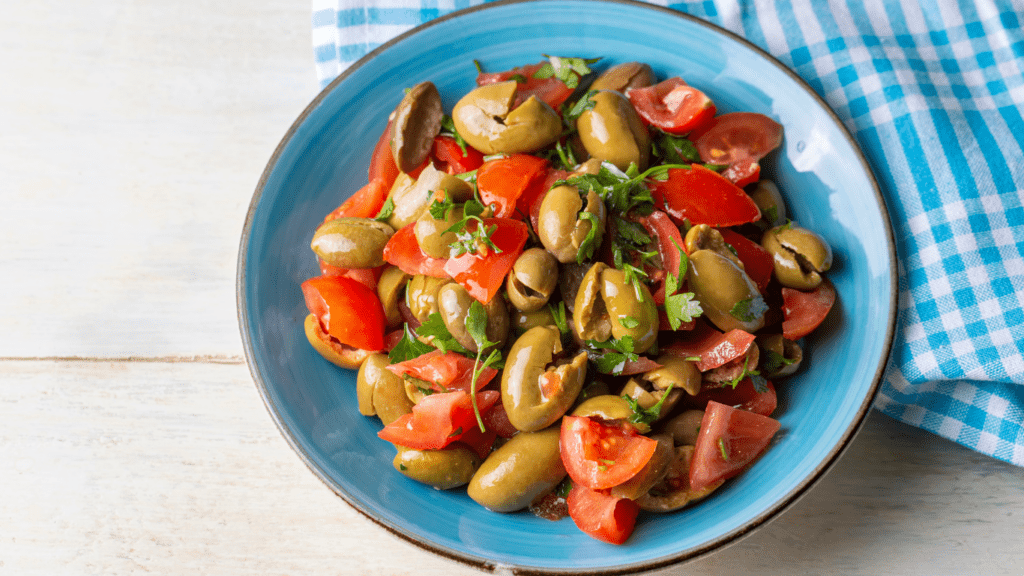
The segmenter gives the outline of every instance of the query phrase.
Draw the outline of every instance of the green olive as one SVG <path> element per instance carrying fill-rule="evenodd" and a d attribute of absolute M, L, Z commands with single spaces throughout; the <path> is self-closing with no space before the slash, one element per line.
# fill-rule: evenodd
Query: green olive
<path fill-rule="evenodd" d="M 385 264 L 383 253 L 384 247 L 395 231 L 388 225 L 370 218 L 342 217 L 322 223 L 314 233 L 311 243 L 312 250 L 327 264 L 341 268 L 352 269 L 374 268 Z"/>
<path fill-rule="evenodd" d="M 437 297 L 438 292 L 443 285 L 453 282 L 448 278 L 436 278 L 424 275 L 416 275 L 409 281 L 406 291 L 406 302 L 413 316 L 420 322 L 426 322 L 431 314 L 439 312 Z"/>
<path fill-rule="evenodd" d="M 622 389 L 621 394 L 629 397 L 636 401 L 639 406 L 645 409 L 650 409 L 660 404 L 659 414 L 655 421 L 659 421 L 670 413 L 678 403 L 685 393 L 683 390 L 674 387 L 670 390 L 657 388 L 652 385 L 646 385 L 642 379 L 630 378 Z"/>
<path fill-rule="evenodd" d="M 575 299 L 584 278 L 593 265 L 589 262 L 580 264 L 574 261 L 561 266 L 561 273 L 558 280 L 559 290 L 566 308 L 571 315 L 573 312 L 575 303 Z"/>
<path fill-rule="evenodd" d="M 396 266 L 388 266 L 383 270 L 377 284 L 377 293 L 383 307 L 386 317 L 388 326 L 399 326 L 403 321 L 398 304 L 399 299 L 404 297 L 404 292 L 409 280 L 413 277 Z"/>
<path fill-rule="evenodd" d="M 388 425 L 403 415 L 411 412 L 413 404 L 406 396 L 404 379 L 385 368 L 389 363 L 388 357 L 383 354 L 373 354 L 367 358 L 357 375 L 357 388 L 372 388 L 372 404 L 373 410 L 380 419 L 384 425 Z"/>
<path fill-rule="evenodd" d="M 414 227 L 414 233 L 420 248 L 426 255 L 435 258 L 448 258 L 451 253 L 450 245 L 457 240 L 457 233 L 448 229 L 463 219 L 463 209 L 461 205 L 457 205 L 448 210 L 443 218 L 434 218 L 429 209 L 423 212 L 416 221 Z"/>
<path fill-rule="evenodd" d="M 514 307 L 510 311 L 510 322 L 512 327 L 517 334 L 522 334 L 532 328 L 539 326 L 556 326 L 555 318 L 551 310 L 547 305 L 537 310 L 526 312 L 520 310 Z"/>
<path fill-rule="evenodd" d="M 416 85 L 408 91 L 394 111 L 390 125 L 390 145 L 393 156 L 400 171 L 408 174 L 421 165 L 430 153 L 434 139 L 440 133 L 442 118 L 444 113 L 439 92 L 433 83 L 427 81 Z"/>
<path fill-rule="evenodd" d="M 364 360 L 371 352 L 344 345 L 333 339 L 325 332 L 314 314 L 308 314 L 304 321 L 304 332 L 308 341 L 315 350 L 328 361 L 340 367 L 354 370 L 359 369 Z"/>
<path fill-rule="evenodd" d="M 502 402 L 510 422 L 518 430 L 530 432 L 542 429 L 557 421 L 572 405 L 580 391 L 586 378 L 587 356 L 585 352 L 581 352 L 569 361 L 555 361 L 555 356 L 562 351 L 561 334 L 557 328 L 549 326 L 531 328 L 516 340 L 508 352 L 501 380 Z"/>
<path fill-rule="evenodd" d="M 822 282 L 821 274 L 829 269 L 832 263 L 832 252 L 830 246 L 820 235 L 807 229 L 788 224 L 773 228 L 764 234 L 761 244 L 773 257 L 775 275 L 783 286 L 800 290 L 813 290 Z"/>
<path fill-rule="evenodd" d="M 656 342 L 659 323 L 658 312 L 652 295 L 646 285 L 627 282 L 624 272 L 601 263 L 595 263 L 584 277 L 576 297 L 573 309 L 573 326 L 576 333 L 583 340 L 605 341 L 610 337 L 620 340 L 627 335 L 633 339 L 633 352 L 639 354 L 646 352 Z"/>
<path fill-rule="evenodd" d="M 718 229 L 711 227 L 706 224 L 699 224 L 691 227 L 687 232 L 684 238 L 684 247 L 687 254 L 690 254 L 699 250 L 711 250 L 730 260 L 740 268 L 745 270 L 745 266 L 736 254 L 731 250 Z"/>
<path fill-rule="evenodd" d="M 374 389 L 377 383 L 377 373 L 381 368 L 381 357 L 383 357 L 383 365 L 387 366 L 387 356 L 380 353 L 372 353 L 362 363 L 357 373 L 356 385 L 357 399 L 357 403 L 360 414 L 367 416 L 373 416 L 377 414 L 373 405 L 373 397 Z M 367 361 L 375 358 L 376 356 L 376 361 Z M 367 376 L 368 371 L 371 376 Z"/>
<path fill-rule="evenodd" d="M 689 485 L 689 470 L 694 450 L 694 446 L 676 446 L 674 456 L 662 480 L 655 484 L 647 493 L 636 500 L 643 510 L 654 512 L 667 512 L 679 509 L 689 503 L 705 497 L 719 487 L 725 481 L 719 481 L 699 491 L 692 490 Z"/>
<path fill-rule="evenodd" d="M 591 96 L 594 106 L 581 114 L 577 121 L 577 127 L 580 138 L 590 157 L 610 162 L 621 170 L 625 170 L 632 164 L 640 170 L 646 169 L 650 154 L 650 139 L 647 129 L 630 101 L 619 92 L 604 89 Z"/>
<path fill-rule="evenodd" d="M 630 88 L 641 88 L 653 85 L 656 81 L 656 77 L 651 67 L 647 63 L 633 62 L 627 62 L 613 66 L 598 76 L 590 86 L 590 90 L 613 90 L 625 94 Z"/>
<path fill-rule="evenodd" d="M 572 416 L 581 416 L 600 419 L 606 421 L 615 421 L 628 422 L 636 428 L 639 433 L 644 434 L 650 430 L 650 426 L 645 423 L 630 422 L 630 418 L 635 415 L 633 408 L 622 396 L 607 394 L 605 395 L 596 395 L 579 404 L 572 412 Z"/>
<path fill-rule="evenodd" d="M 760 210 L 762 217 L 758 224 L 765 229 L 780 225 L 786 222 L 787 212 L 784 200 L 776 184 L 768 179 L 760 179 L 750 192 L 750 196 Z"/>
<path fill-rule="evenodd" d="M 537 233 L 543 246 L 561 263 L 576 262 L 585 241 L 590 237 L 591 252 L 596 251 L 602 240 L 606 218 L 605 204 L 593 190 L 588 191 L 585 206 L 576 186 L 563 185 L 552 188 L 544 197 L 539 208 Z M 581 212 L 588 212 L 591 216 L 581 218 Z"/>
<path fill-rule="evenodd" d="M 746 273 L 731 260 L 714 251 L 704 249 L 690 253 L 687 274 L 690 289 L 700 303 L 705 317 L 723 332 L 739 328 L 752 334 L 764 326 L 764 313 L 767 308 L 756 286 Z"/>
<path fill-rule="evenodd" d="M 684 445 L 694 445 L 696 441 L 704 415 L 704 411 L 695 409 L 684 411 L 668 420 L 663 427 L 663 431 L 671 435 L 675 445 L 679 446 Z"/>
<path fill-rule="evenodd" d="M 437 292 L 437 302 L 438 310 L 445 325 L 454 338 L 467 349 L 474 353 L 478 351 L 477 344 L 467 331 L 466 322 L 470 307 L 476 301 L 462 285 L 453 282 L 441 286 Z M 506 306 L 502 298 L 494 298 L 488 303 L 483 305 L 487 315 L 486 336 L 488 340 L 497 343 L 484 352 L 494 348 L 502 349 L 507 339 L 510 321 Z"/>
<path fill-rule="evenodd" d="M 464 95 L 453 108 L 452 116 L 456 129 L 469 145 L 486 154 L 529 153 L 545 147 L 556 141 L 561 134 L 562 124 L 560 116 L 547 104 L 532 95 L 518 106 L 513 108 L 517 87 L 515 80 L 481 86 Z"/>
<path fill-rule="evenodd" d="M 631 478 L 624 483 L 611 487 L 611 495 L 618 498 L 627 498 L 634 500 L 643 496 L 658 482 L 664 477 L 675 456 L 674 444 L 671 436 L 666 434 L 661 434 L 650 437 L 657 442 L 655 452 L 644 466 Z"/>
<path fill-rule="evenodd" d="M 522 253 L 516 261 L 507 279 L 506 285 L 509 301 L 518 309 L 525 312 L 535 311 L 545 306 L 557 286 L 558 280 L 558 261 L 546 250 L 538 248 L 530 248 Z"/>
<path fill-rule="evenodd" d="M 761 357 L 761 374 L 766 377 L 778 377 L 789 376 L 798 370 L 802 360 L 802 350 L 798 343 L 786 339 L 780 334 L 758 336 L 758 345 L 765 350 Z"/>
<path fill-rule="evenodd" d="M 695 363 L 682 357 L 669 354 L 662 354 L 655 361 L 662 366 L 644 373 L 643 378 L 651 383 L 655 389 L 666 390 L 670 384 L 675 389 L 681 390 L 692 396 L 699 393 L 701 386 L 701 374 Z"/>
<path fill-rule="evenodd" d="M 560 428 L 556 426 L 539 431 L 518 433 L 488 456 L 472 478 L 466 491 L 473 500 L 492 511 L 501 512 L 511 512 L 525 508 L 559 484 L 566 474 L 559 450 Z"/>
<path fill-rule="evenodd" d="M 467 484 L 481 464 L 481 459 L 475 452 L 463 445 L 454 445 L 443 449 L 431 450 L 420 450 L 397 446 L 398 452 L 393 461 L 393 466 L 407 477 L 440 490 L 446 490 Z"/>
<path fill-rule="evenodd" d="M 395 209 L 386 222 L 396 231 L 417 221 L 420 216 L 429 209 L 439 191 L 444 190 L 454 202 L 463 202 L 473 197 L 473 188 L 464 180 L 441 171 L 428 164 L 415 180 L 403 173 L 399 175 L 389 194 Z"/>

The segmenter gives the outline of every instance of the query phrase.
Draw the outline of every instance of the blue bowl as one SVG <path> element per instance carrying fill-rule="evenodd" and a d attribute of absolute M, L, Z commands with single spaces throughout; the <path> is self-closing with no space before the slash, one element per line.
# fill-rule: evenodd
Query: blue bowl
<path fill-rule="evenodd" d="M 671 10 L 628 1 L 552 0 L 496 3 L 457 12 L 410 31 L 372 52 L 326 88 L 297 119 L 269 161 L 253 198 L 241 240 L 237 280 L 239 320 L 246 354 L 254 380 L 282 434 L 314 473 L 350 505 L 399 536 L 447 557 L 489 569 L 504 567 L 523 573 L 625 573 L 651 569 L 701 556 L 738 539 L 774 517 L 808 490 L 836 461 L 865 420 L 886 363 L 896 319 L 896 261 L 891 228 L 879 187 L 855 141 L 824 102 L 797 76 L 752 44 L 712 25 Z M 376 436 L 381 423 L 356 412 L 355 374 L 324 361 L 305 340 L 302 326 L 306 313 L 299 284 L 319 272 L 308 246 L 315 226 L 350 193 L 365 184 L 371 148 L 407 87 L 428 79 L 439 87 L 447 110 L 474 85 L 476 59 L 493 71 L 541 60 L 541 54 L 602 57 L 606 63 L 645 60 L 661 78 L 678 75 L 708 94 L 722 111 L 756 111 L 775 118 L 785 127 L 784 145 L 762 163 L 764 173 L 779 183 L 795 222 L 821 233 L 833 247 L 836 264 L 829 274 L 840 299 L 822 328 L 807 343 L 805 367 L 779 386 L 781 431 L 772 448 L 748 470 L 701 503 L 670 515 L 642 514 L 632 538 L 623 546 L 606 545 L 580 533 L 569 518 L 555 523 L 522 513 L 508 515 L 490 512 L 471 501 L 462 490 L 441 492 L 409 480 L 392 469 L 393 448 Z"/>

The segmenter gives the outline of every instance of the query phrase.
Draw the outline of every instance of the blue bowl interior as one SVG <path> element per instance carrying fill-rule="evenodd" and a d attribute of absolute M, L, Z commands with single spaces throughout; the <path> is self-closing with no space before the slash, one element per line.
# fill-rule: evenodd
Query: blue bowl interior
<path fill-rule="evenodd" d="M 255 381 L 280 429 L 311 469 L 347 502 L 401 536 L 446 555 L 472 563 L 518 567 L 530 571 L 584 572 L 641 570 L 691 558 L 729 542 L 772 517 L 802 493 L 836 459 L 866 416 L 886 359 L 895 319 L 894 251 L 885 206 L 862 154 L 823 102 L 781 65 L 741 40 L 679 13 L 635 3 L 556 0 L 539 2 L 492 4 L 433 22 L 393 41 L 356 65 L 323 92 L 296 122 L 271 160 L 253 200 L 240 251 L 238 292 L 243 340 Z M 773 446 L 753 467 L 696 506 L 668 515 L 643 514 L 628 545 L 617 547 L 600 543 L 580 533 L 569 519 L 553 523 L 525 513 L 506 515 L 489 512 L 471 501 L 462 490 L 439 492 L 407 479 L 392 469 L 393 447 L 376 437 L 380 422 L 356 412 L 355 374 L 327 363 L 306 343 L 301 325 L 307 313 L 298 284 L 319 272 L 307 245 L 323 216 L 365 183 L 370 151 L 406 87 L 428 79 L 438 85 L 447 110 L 474 85 L 476 59 L 492 72 L 540 60 L 542 54 L 601 57 L 603 66 L 637 59 L 651 64 L 661 78 L 678 75 L 707 93 L 723 111 L 757 111 L 773 117 L 785 127 L 784 145 L 762 163 L 764 173 L 779 183 L 794 221 L 821 233 L 834 248 L 836 265 L 829 274 L 840 299 L 824 326 L 807 343 L 802 371 L 779 385 L 781 431 Z"/>

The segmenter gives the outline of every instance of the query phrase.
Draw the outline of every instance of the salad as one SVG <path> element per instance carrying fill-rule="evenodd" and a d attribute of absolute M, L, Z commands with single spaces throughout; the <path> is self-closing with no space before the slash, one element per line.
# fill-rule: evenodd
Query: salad
<path fill-rule="evenodd" d="M 748 112 L 719 113 L 710 97 L 678 77 L 659 79 L 644 62 L 619 63 L 596 73 L 600 59 L 547 57 L 539 62 L 496 73 L 478 71 L 477 85 L 446 112 L 436 87 L 427 81 L 408 88 L 373 149 L 366 185 L 324 218 L 310 241 L 321 274 L 302 282 L 307 340 L 326 360 L 357 371 L 358 411 L 381 420 L 380 443 L 394 446 L 396 472 L 441 490 L 465 488 L 470 498 L 494 512 L 529 511 L 554 521 L 567 515 L 589 536 L 618 545 L 627 541 L 641 512 L 668 513 L 703 498 L 753 464 L 778 433 L 776 383 L 798 370 L 802 359 L 801 339 L 819 326 L 835 303 L 836 292 L 824 274 L 832 265 L 831 249 L 821 236 L 788 220 L 780 189 L 761 174 L 760 161 L 782 143 L 783 127 L 765 115 Z"/>

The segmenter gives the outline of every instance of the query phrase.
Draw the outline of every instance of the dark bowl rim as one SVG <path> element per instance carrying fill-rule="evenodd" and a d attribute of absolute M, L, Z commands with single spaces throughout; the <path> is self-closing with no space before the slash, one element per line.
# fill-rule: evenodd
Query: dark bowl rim
<path fill-rule="evenodd" d="M 804 88 L 830 116 L 856 154 L 862 169 L 868 176 L 884 225 L 890 263 L 890 315 L 883 343 L 885 352 L 881 355 L 873 377 L 871 386 L 844 435 L 817 468 L 807 475 L 795 489 L 741 527 L 701 546 L 676 554 L 643 562 L 581 572 L 508 565 L 467 554 L 458 553 L 393 527 L 371 514 L 349 496 L 313 459 L 299 444 L 289 429 L 285 426 L 280 413 L 270 400 L 268 385 L 255 361 L 249 329 L 245 282 L 248 245 L 256 210 L 264 188 L 283 151 L 299 128 L 334 88 L 354 72 L 394 45 L 431 27 L 468 14 L 510 5 L 540 2 L 558 2 L 564 0 L 497 0 L 484 4 L 460 9 L 417 26 L 391 39 L 359 59 L 321 90 L 292 124 L 277 146 L 262 173 L 247 212 L 240 241 L 236 272 L 236 298 L 241 337 L 247 365 L 265 405 L 280 433 L 304 463 L 325 485 L 350 506 L 387 531 L 429 552 L 484 571 L 509 570 L 518 575 L 598 574 L 611 576 L 638 573 L 691 561 L 731 545 L 782 514 L 807 493 L 839 459 L 863 427 L 878 392 L 890 356 L 898 319 L 898 261 L 890 213 L 876 177 L 861 148 L 844 123 L 827 102 L 801 77 L 768 52 L 739 35 L 698 17 L 669 8 L 635 0 L 584 0 L 653 10 L 674 18 L 682 18 L 739 43 L 762 57 Z"/>

